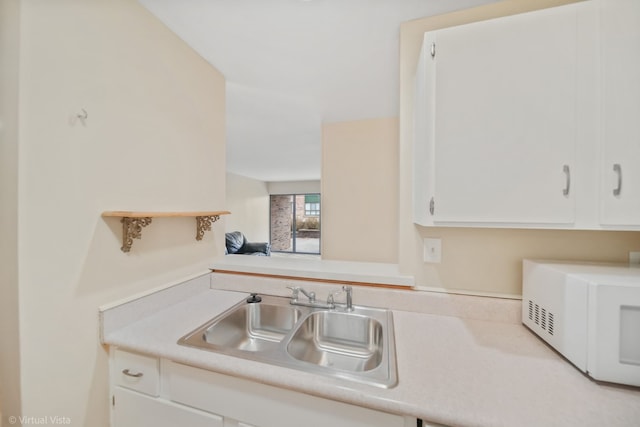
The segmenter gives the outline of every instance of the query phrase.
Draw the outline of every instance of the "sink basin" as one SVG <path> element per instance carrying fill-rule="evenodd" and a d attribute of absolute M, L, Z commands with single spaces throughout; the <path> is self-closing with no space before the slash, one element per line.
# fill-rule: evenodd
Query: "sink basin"
<path fill-rule="evenodd" d="M 331 367 L 337 369 L 356 372 L 369 371 L 379 366 L 383 358 L 383 328 L 380 322 L 370 317 L 351 313 L 328 311 L 320 311 L 307 316 L 293 335 L 287 347 L 288 353 L 297 360 L 321 366 Z"/>
<path fill-rule="evenodd" d="M 389 310 L 357 306 L 350 312 L 343 308 L 327 309 L 290 305 L 290 298 L 262 296 L 262 302 L 254 303 L 242 302 L 202 325 L 179 340 L 178 344 L 261 362 L 282 366 L 307 372 L 355 381 L 386 388 L 393 387 L 397 382 L 395 351 L 392 314 Z"/>
<path fill-rule="evenodd" d="M 276 348 L 283 339 L 293 328 L 301 317 L 303 311 L 280 298 L 264 296 L 261 303 L 242 303 L 225 312 L 181 339 L 179 344 L 223 350 L 235 350 L 253 352 L 261 352 Z"/>

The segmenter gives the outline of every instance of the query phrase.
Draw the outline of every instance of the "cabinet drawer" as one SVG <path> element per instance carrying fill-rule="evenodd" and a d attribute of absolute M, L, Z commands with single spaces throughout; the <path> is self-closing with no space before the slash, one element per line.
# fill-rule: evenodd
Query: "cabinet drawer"
<path fill-rule="evenodd" d="M 153 396 L 159 396 L 159 362 L 157 358 L 145 356 L 116 349 L 113 355 L 113 382 L 117 385 L 147 394 Z"/>

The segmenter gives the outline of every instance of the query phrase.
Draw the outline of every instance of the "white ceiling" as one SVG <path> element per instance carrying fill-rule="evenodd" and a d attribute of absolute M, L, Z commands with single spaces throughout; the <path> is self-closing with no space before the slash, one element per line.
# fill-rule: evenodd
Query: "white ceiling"
<path fill-rule="evenodd" d="M 320 147 L 322 123 L 394 116 L 398 115 L 398 87 L 399 27 L 401 22 L 489 3 L 496 0 L 139 0 L 142 4 L 225 76 L 227 101 L 227 171 L 265 181 L 320 180 Z"/>

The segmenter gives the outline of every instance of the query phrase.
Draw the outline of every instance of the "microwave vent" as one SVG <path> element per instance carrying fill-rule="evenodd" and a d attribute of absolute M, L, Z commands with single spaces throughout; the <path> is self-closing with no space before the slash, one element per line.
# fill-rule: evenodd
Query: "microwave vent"
<path fill-rule="evenodd" d="M 533 321 L 537 325 L 551 335 L 555 334 L 554 333 L 554 314 L 550 312 L 543 307 L 540 307 L 540 305 L 535 303 L 530 299 L 528 302 L 528 314 L 529 320 Z"/>

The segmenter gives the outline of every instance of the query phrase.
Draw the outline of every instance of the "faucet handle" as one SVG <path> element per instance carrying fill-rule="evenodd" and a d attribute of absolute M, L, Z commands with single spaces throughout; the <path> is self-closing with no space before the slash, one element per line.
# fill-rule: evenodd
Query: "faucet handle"
<path fill-rule="evenodd" d="M 295 286 L 287 286 L 287 288 L 292 290 L 292 298 L 295 300 L 297 300 L 299 293 L 300 288 Z"/>

